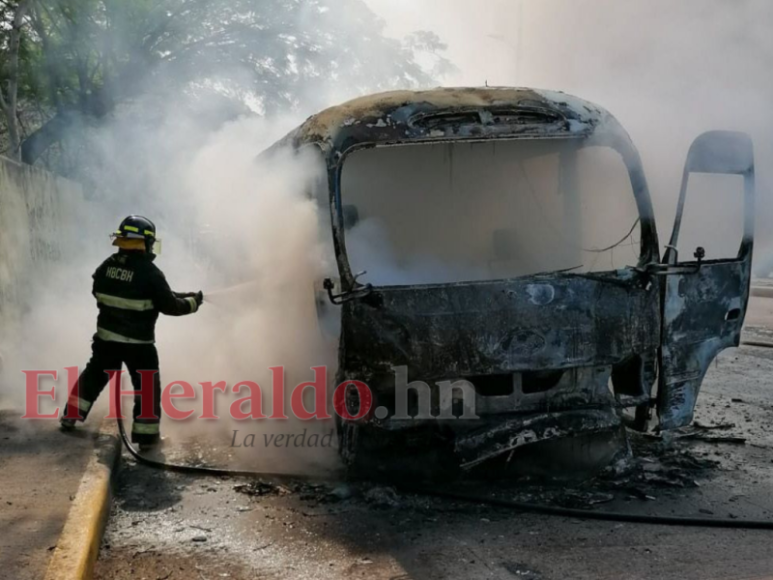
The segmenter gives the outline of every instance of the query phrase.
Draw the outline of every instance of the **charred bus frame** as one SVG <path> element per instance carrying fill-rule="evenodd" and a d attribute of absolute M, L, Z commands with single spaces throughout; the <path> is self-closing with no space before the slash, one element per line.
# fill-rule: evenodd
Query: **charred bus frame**
<path fill-rule="evenodd" d="M 599 106 L 558 92 L 505 88 L 467 88 L 392 92 L 358 99 L 315 115 L 277 144 L 274 148 L 320 148 L 326 171 L 324 195 L 329 212 L 336 268 L 316 291 L 320 317 L 335 317 L 339 360 L 337 384 L 351 379 L 368 383 L 375 397 L 373 407 L 387 411 L 338 424 L 342 455 L 350 463 L 386 452 L 397 440 L 409 445 L 438 445 L 445 448 L 464 466 L 471 467 L 528 443 L 620 429 L 623 408 L 636 409 L 633 428 L 646 430 L 651 407 L 657 408 L 661 429 L 674 429 L 690 423 L 703 377 L 715 356 L 725 348 L 738 345 L 748 302 L 753 243 L 754 166 L 752 141 L 745 134 L 721 131 L 707 132 L 694 141 L 686 162 L 676 221 L 670 241 L 661 259 L 656 223 L 647 183 L 638 152 L 617 119 Z M 625 162 L 638 211 L 641 237 L 639 263 L 627 269 L 598 273 L 554 272 L 507 279 L 398 286 L 376 286 L 361 283 L 348 262 L 346 234 L 353 218 L 342 197 L 342 170 L 350 154 L 365 148 L 461 142 L 490 142 L 531 139 L 572 139 L 613 148 Z M 742 175 L 745 189 L 745 232 L 737 255 L 719 260 L 705 260 L 701 247 L 690 260 L 681 261 L 676 251 L 689 180 L 693 172 Z M 410 379 L 431 383 L 463 379 L 475 387 L 479 419 L 471 421 L 395 417 L 395 368 L 406 368 Z M 354 388 L 346 399 L 355 415 L 360 403 Z M 504 381 L 513 386 L 500 392 L 491 386 Z M 440 396 L 433 385 L 433 405 L 440 405 Z"/>

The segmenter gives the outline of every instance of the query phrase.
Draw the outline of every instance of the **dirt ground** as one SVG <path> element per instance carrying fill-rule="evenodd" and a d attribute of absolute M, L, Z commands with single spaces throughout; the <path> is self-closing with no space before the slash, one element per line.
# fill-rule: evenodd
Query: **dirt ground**
<path fill-rule="evenodd" d="M 69 511 L 71 499 L 77 491 L 85 465 L 93 447 L 92 433 L 88 429 L 66 435 L 59 432 L 57 421 L 30 421 L 21 419 L 23 410 L 0 409 L 0 578 L 19 580 L 36 580 L 42 578 Z"/>
<path fill-rule="evenodd" d="M 255 578 L 514 579 L 526 580 L 605 579 L 760 579 L 773 577 L 773 532 L 641 525 L 550 517 L 401 493 L 387 486 L 364 484 L 307 484 L 293 481 L 279 486 L 265 482 L 227 478 L 199 478 L 147 469 L 127 459 L 119 476 L 116 501 L 98 562 L 96 579 L 251 579 Z M 701 517 L 773 519 L 773 394 L 771 390 L 773 350 L 744 347 L 723 352 L 707 376 L 697 409 L 697 427 L 668 442 L 650 436 L 632 439 L 635 459 L 599 478 L 542 486 L 528 482 L 463 484 L 477 493 L 590 509 Z M 748 336 L 760 340 L 772 340 L 773 300 L 756 301 L 749 318 Z"/>

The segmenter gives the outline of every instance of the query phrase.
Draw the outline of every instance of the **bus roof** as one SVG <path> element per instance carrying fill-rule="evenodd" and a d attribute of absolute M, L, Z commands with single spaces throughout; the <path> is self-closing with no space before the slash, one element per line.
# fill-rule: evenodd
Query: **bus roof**
<path fill-rule="evenodd" d="M 612 115 L 597 105 L 561 92 L 524 88 L 484 87 L 480 88 L 441 88 L 419 91 L 393 91 L 361 97 L 327 109 L 310 117 L 300 126 L 279 142 L 277 146 L 290 144 L 297 148 L 306 144 L 317 144 L 328 150 L 343 151 L 353 144 L 367 142 L 378 144 L 417 141 L 512 138 L 551 138 L 588 136 L 605 124 L 621 128 Z"/>

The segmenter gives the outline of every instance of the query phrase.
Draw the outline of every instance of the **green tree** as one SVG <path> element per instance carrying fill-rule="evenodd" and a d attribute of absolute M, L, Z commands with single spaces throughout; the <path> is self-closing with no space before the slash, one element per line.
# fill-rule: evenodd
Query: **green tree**
<path fill-rule="evenodd" d="M 154 95 L 162 99 L 205 92 L 215 93 L 234 103 L 248 103 L 265 115 L 323 104 L 319 98 L 341 86 L 359 92 L 425 86 L 451 68 L 443 53 L 445 47 L 433 33 L 420 33 L 401 41 L 385 38 L 383 22 L 360 0 L 22 0 L 6 5 L 12 8 L 28 3 L 22 34 L 21 73 L 27 80 L 21 94 L 47 113 L 25 136 L 20 146 L 23 162 L 34 163 L 53 146 L 62 147 L 63 140 L 80 126 L 94 124 L 141 95 Z M 11 43 L 3 41 L 0 51 L 10 54 Z M 5 38 L 9 36 L 7 24 L 3 29 Z"/>
<path fill-rule="evenodd" d="M 7 155 L 18 160 L 21 155 L 21 139 L 18 115 L 18 106 L 19 86 L 23 81 L 23 74 L 20 64 L 23 55 L 22 40 L 26 15 L 30 7 L 31 0 L 20 0 L 16 2 L 5 2 L 0 5 L 0 49 L 5 57 L 0 62 L 0 110 L 3 114 L 7 133 Z"/>

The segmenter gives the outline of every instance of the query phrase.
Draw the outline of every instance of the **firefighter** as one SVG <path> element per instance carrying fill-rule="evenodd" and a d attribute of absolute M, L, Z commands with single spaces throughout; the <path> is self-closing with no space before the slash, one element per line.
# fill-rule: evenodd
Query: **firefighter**
<path fill-rule="evenodd" d="M 152 371 L 152 413 L 148 413 L 149 403 L 143 414 L 142 396 L 135 395 L 133 413 L 132 442 L 139 444 L 141 450 L 148 451 L 160 443 L 160 401 L 161 395 L 158 354 L 155 345 L 155 326 L 160 312 L 174 317 L 196 313 L 203 301 L 203 293 L 177 293 L 172 291 L 163 273 L 153 262 L 160 248 L 155 225 L 146 217 L 131 215 L 123 220 L 118 229 L 111 237 L 118 250 L 99 266 L 93 276 L 93 292 L 99 308 L 96 333 L 93 338 L 91 359 L 70 392 L 67 408 L 60 421 L 63 430 L 73 430 L 77 420 L 84 421 L 97 398 L 109 381 L 109 371 L 118 371 L 126 364 L 135 392 L 141 391 L 143 373 L 148 380 Z"/>

